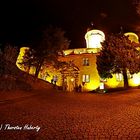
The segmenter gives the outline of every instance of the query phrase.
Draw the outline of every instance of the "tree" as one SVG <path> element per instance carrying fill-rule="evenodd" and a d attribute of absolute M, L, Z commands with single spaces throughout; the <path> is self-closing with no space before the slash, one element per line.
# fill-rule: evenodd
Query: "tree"
<path fill-rule="evenodd" d="M 18 48 L 15 46 L 13 46 L 7 43 L 4 48 L 3 56 L 5 61 L 8 61 L 12 63 L 13 64 L 15 64 L 17 59 L 18 53 Z"/>
<path fill-rule="evenodd" d="M 16 63 L 18 55 L 18 48 L 9 44 L 6 44 L 3 49 L 3 50 L 2 52 L 0 48 L 0 82 L 1 80 L 0 85 L 0 90 L 5 90 L 20 89 L 24 90 L 29 89 L 31 89 L 31 87 L 29 83 L 25 78 L 25 73 L 19 70 L 17 66 L 16 67 Z M 31 80 L 31 77 L 30 78 Z"/>
<path fill-rule="evenodd" d="M 34 65 L 36 68 L 35 77 L 38 77 L 39 72 L 42 66 L 47 63 L 51 64 L 49 63 L 55 64 L 53 65 L 57 64 L 58 60 L 58 54 L 62 54 L 62 52 L 63 50 L 68 48 L 70 43 L 70 42 L 65 36 L 64 37 L 65 33 L 61 28 L 56 28 L 51 26 L 49 27 L 43 31 L 42 36 L 42 38 L 39 44 L 36 48 L 32 49 L 28 49 L 30 50 L 25 53 L 26 60 L 25 60 L 22 62 L 28 65 Z"/>
<path fill-rule="evenodd" d="M 128 84 L 128 80 L 127 73 L 129 70 L 130 74 L 138 73 L 140 70 L 140 52 L 134 47 L 140 45 L 133 42 L 132 42 L 125 36 L 121 34 L 117 34 L 113 35 L 114 34 L 107 36 L 105 41 L 104 41 L 102 45 L 102 49 L 100 53 L 97 57 L 97 69 L 100 76 L 100 77 L 104 79 L 108 78 L 112 78 L 112 74 L 118 73 L 122 73 L 123 75 L 124 82 L 124 86 L 126 89 L 129 85 Z"/>
<path fill-rule="evenodd" d="M 15 76 L 17 74 L 16 63 L 17 58 L 18 54 L 18 50 L 17 47 L 13 46 L 9 44 L 6 44 L 4 48 L 3 53 L 0 49 L 0 75 L 3 76 L 8 75 Z"/>

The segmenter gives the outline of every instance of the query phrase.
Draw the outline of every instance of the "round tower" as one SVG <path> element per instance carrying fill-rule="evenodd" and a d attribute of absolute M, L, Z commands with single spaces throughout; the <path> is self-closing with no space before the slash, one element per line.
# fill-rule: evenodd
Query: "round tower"
<path fill-rule="evenodd" d="M 128 32 L 123 35 L 128 36 L 128 39 L 132 41 L 132 42 L 139 43 L 139 39 L 138 35 L 132 32 Z"/>
<path fill-rule="evenodd" d="M 86 34 L 85 35 L 86 43 L 86 47 L 89 48 L 101 48 L 102 47 L 101 43 L 104 42 L 105 38 L 105 34 L 100 30 L 94 29 L 92 30 L 88 30 Z"/>

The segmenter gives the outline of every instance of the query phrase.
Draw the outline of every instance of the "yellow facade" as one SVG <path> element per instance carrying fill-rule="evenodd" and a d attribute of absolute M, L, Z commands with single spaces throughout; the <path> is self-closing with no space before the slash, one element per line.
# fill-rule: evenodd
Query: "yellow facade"
<path fill-rule="evenodd" d="M 21 47 L 20 50 L 16 63 L 17 67 L 23 71 L 27 71 L 27 68 L 22 66 L 20 63 L 22 63 L 24 56 L 25 52 L 29 50 L 29 47 Z"/>
<path fill-rule="evenodd" d="M 140 85 L 140 72 L 136 74 L 134 74 L 131 76 L 133 77 L 128 80 L 129 84 L 129 86 L 133 87 L 138 86 Z"/>
<path fill-rule="evenodd" d="M 96 57 L 100 52 L 100 42 L 97 43 L 99 43 L 99 47 L 88 48 L 89 46 L 86 48 L 82 48 L 65 50 L 63 51 L 64 55 L 63 56 L 59 56 L 59 61 L 71 62 L 75 65 L 77 69 L 75 69 L 72 67 L 68 67 L 62 71 L 56 69 L 52 66 L 42 66 L 40 73 L 38 78 L 40 78 L 49 82 L 51 82 L 52 78 L 56 75 L 58 80 L 56 84 L 61 87 L 65 90 L 69 91 L 73 91 L 74 90 L 76 86 L 82 85 L 82 91 L 89 91 L 94 90 L 100 87 L 101 83 L 101 80 L 98 73 L 96 63 Z M 123 87 L 123 78 L 122 74 L 115 74 L 114 73 L 113 78 L 108 79 L 107 78 L 105 82 L 104 80 L 105 88 L 112 88 Z M 29 49 L 28 47 L 21 47 L 19 55 L 17 59 L 17 63 L 16 63 L 18 68 L 31 74 L 35 74 L 35 69 L 36 68 L 32 67 L 29 69 L 22 66 L 18 64 L 18 63 L 22 62 L 25 51 Z M 130 86 L 139 86 L 140 84 L 140 73 L 129 76 L 129 81 L 128 81 Z M 136 42 L 138 42 L 138 36 L 133 33 L 127 33 L 124 35 L 128 35 L 130 40 Z M 103 38 L 101 39 L 105 39 L 104 33 L 103 35 L 101 31 L 101 33 Z M 86 34 L 86 37 L 90 35 Z M 91 40 L 88 40 L 88 44 L 89 42 Z M 89 30 L 90 34 L 92 33 Z"/>
<path fill-rule="evenodd" d="M 61 60 L 63 60 L 67 62 L 73 60 L 74 64 L 78 67 L 80 72 L 79 73 L 79 80 L 78 84 L 81 84 L 82 82 L 82 76 L 85 75 L 85 74 L 90 76 L 90 78 L 89 82 L 85 83 L 84 88 L 85 91 L 89 91 L 94 90 L 98 88 L 99 88 L 101 80 L 98 73 L 96 65 L 96 56 L 99 52 L 97 53 L 86 53 L 76 54 L 72 54 L 66 55 L 68 56 L 61 57 Z M 123 80 L 123 76 L 120 72 L 120 74 L 114 74 L 112 78 L 107 79 L 104 81 L 105 87 L 106 88 L 114 88 L 123 87 L 124 85 Z M 140 73 L 138 73 L 130 76 L 128 73 L 128 80 L 129 86 L 133 87 L 138 86 L 140 85 Z M 88 58 L 89 62 L 89 64 L 88 66 L 84 66 L 83 64 L 83 60 L 84 58 Z M 68 54 L 68 50 L 67 49 L 67 54 Z M 71 53 L 71 50 L 70 51 Z"/>
<path fill-rule="evenodd" d="M 98 72 L 96 66 L 96 55 L 98 54 L 90 53 L 85 53 L 81 54 L 72 54 L 65 56 L 61 57 L 60 60 L 63 61 L 70 62 L 68 61 L 73 61 L 73 62 L 79 69 L 78 82 L 75 84 L 79 85 L 82 85 L 84 91 L 88 91 L 98 88 L 100 83 L 100 76 L 99 78 Z M 89 81 L 88 81 L 84 83 L 82 82 L 84 82 L 83 77 L 85 75 L 89 76 Z M 84 60 L 87 59 L 88 61 L 88 65 L 84 64 Z M 72 75 L 71 78 L 73 78 Z M 73 82 L 75 82 L 74 80 Z"/>
<path fill-rule="evenodd" d="M 76 85 L 82 85 L 82 90 L 85 91 L 90 91 L 99 88 L 100 84 L 100 79 L 96 66 L 96 56 L 98 53 L 82 53 L 71 54 L 71 50 L 72 52 L 71 48 L 70 50 L 66 50 L 67 55 L 61 56 L 59 58 L 60 61 L 70 62 L 71 61 L 79 68 L 78 72 L 77 81 L 75 78 L 74 74 L 68 75 L 65 78 L 65 79 L 67 83 L 67 90 L 69 91 L 73 91 Z M 55 74 L 58 78 L 57 85 L 60 86 L 64 86 L 62 73 L 58 70 L 56 70 L 53 66 L 45 67 L 46 66 L 42 67 L 38 77 L 51 83 L 51 80 Z M 122 75 L 118 75 L 121 77 L 117 77 L 117 74 L 114 74 L 113 77 L 114 78 L 106 79 L 105 84 L 105 88 L 110 88 L 123 87 L 123 77 Z M 17 65 L 21 70 L 31 73 L 29 74 L 34 74 L 35 72 L 35 68 L 31 67 L 29 72 L 27 69 L 28 68 L 22 67 L 18 63 L 22 61 L 24 54 L 26 48 L 27 50 L 27 47 L 22 47 L 19 56 L 17 60 Z M 140 73 L 139 73 L 131 76 L 128 81 L 130 86 L 136 86 L 140 85 Z M 88 75 L 90 80 L 84 83 L 83 82 L 83 77 L 84 75 Z M 88 65 L 86 65 L 84 64 L 84 60 L 88 60 Z M 83 50 L 81 49 L 75 49 L 76 52 Z"/>

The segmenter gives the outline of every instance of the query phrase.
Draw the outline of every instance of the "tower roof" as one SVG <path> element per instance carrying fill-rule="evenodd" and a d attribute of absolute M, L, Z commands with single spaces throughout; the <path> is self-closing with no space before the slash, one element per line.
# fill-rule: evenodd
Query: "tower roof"
<path fill-rule="evenodd" d="M 102 46 L 101 45 L 101 41 L 102 43 L 105 39 L 105 34 L 100 30 L 95 29 L 87 31 L 87 33 L 85 35 L 86 42 L 87 46 L 87 48 L 101 48 Z"/>

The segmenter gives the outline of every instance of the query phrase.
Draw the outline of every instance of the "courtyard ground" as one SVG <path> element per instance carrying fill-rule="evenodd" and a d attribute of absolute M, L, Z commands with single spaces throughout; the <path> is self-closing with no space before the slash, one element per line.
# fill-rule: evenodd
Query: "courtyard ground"
<path fill-rule="evenodd" d="M 110 94 L 81 93 L 66 93 L 49 89 L 36 90 L 25 92 L 18 91 L 14 92 L 1 92 L 0 95 L 0 140 L 140 140 L 140 89 L 135 89 L 124 91 L 114 92 Z"/>

